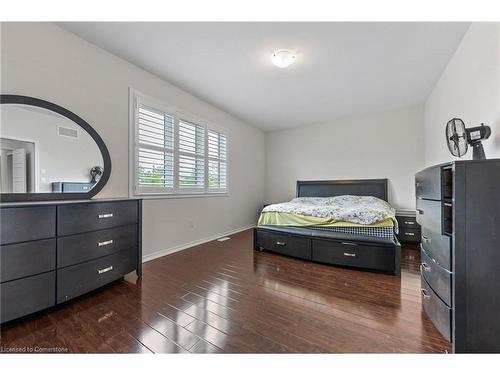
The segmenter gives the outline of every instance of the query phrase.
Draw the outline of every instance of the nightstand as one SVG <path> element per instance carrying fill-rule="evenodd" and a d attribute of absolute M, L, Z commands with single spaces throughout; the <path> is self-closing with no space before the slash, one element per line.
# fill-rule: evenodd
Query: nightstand
<path fill-rule="evenodd" d="M 421 232 L 420 225 L 416 221 L 416 217 L 415 213 L 411 212 L 399 213 L 396 214 L 396 218 L 398 222 L 399 228 L 399 233 L 396 235 L 399 241 L 404 244 L 419 244 L 421 241 Z"/>

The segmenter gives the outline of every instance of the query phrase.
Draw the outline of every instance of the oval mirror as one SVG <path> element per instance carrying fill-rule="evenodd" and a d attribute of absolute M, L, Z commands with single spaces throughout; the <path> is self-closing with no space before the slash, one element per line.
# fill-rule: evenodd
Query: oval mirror
<path fill-rule="evenodd" d="M 111 170 L 111 162 L 107 148 L 97 132 L 84 120 L 70 111 L 53 103 L 31 97 L 15 95 L 0 95 L 0 198 L 3 202 L 70 199 L 89 199 L 100 191 L 107 181 Z"/>

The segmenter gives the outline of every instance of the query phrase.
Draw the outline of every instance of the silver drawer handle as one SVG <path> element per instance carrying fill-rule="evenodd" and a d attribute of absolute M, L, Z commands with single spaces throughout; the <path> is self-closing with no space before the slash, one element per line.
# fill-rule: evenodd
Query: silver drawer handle
<path fill-rule="evenodd" d="M 431 268 L 424 262 L 422 262 L 421 265 L 422 269 L 426 272 L 431 272 Z"/>
<path fill-rule="evenodd" d="M 342 245 L 354 246 L 358 246 L 357 245 L 356 243 L 345 242 L 341 242 Z"/>
<path fill-rule="evenodd" d="M 106 240 L 108 241 L 98 242 L 97 245 L 99 247 L 108 245 L 113 244 L 114 241 L 112 240 Z"/>
<path fill-rule="evenodd" d="M 451 207 L 452 207 L 452 204 L 450 203 L 444 203 L 444 206 Z"/>
<path fill-rule="evenodd" d="M 406 232 L 403 234 L 410 236 L 415 236 L 415 234 L 410 232 Z"/>
<path fill-rule="evenodd" d="M 417 208 L 417 212 L 422 215 L 423 213 L 424 215 L 424 210 L 418 209 Z"/>
<path fill-rule="evenodd" d="M 103 214 L 98 214 L 98 218 L 100 219 L 107 218 L 111 218 L 113 217 L 113 213 L 107 213 Z"/>
<path fill-rule="evenodd" d="M 420 182 L 416 182 L 416 186 L 419 187 L 423 186 L 424 185 Z"/>
<path fill-rule="evenodd" d="M 344 252 L 344 254 L 343 252 L 344 256 L 352 257 L 356 257 L 356 255 L 357 254 L 353 253 Z"/>
<path fill-rule="evenodd" d="M 421 289 L 421 293 L 424 299 L 430 299 L 430 296 L 425 289 Z"/>
<path fill-rule="evenodd" d="M 100 274 L 108 272 L 112 270 L 113 270 L 113 266 L 109 266 L 109 267 L 102 269 L 97 270 L 98 274 Z"/>
<path fill-rule="evenodd" d="M 410 225 L 414 225 L 416 223 L 412 221 L 404 221 L 404 224 Z"/>
<path fill-rule="evenodd" d="M 277 240 L 276 245 L 282 246 L 286 246 L 286 243 L 284 242 L 278 241 Z"/>
<path fill-rule="evenodd" d="M 421 236 L 422 240 L 426 243 L 431 243 L 431 239 L 428 238 L 423 235 Z"/>

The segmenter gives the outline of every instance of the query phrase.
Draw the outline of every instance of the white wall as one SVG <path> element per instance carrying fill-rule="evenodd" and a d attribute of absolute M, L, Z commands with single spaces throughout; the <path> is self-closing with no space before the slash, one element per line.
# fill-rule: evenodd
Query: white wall
<path fill-rule="evenodd" d="M 447 121 L 454 117 L 458 117 L 463 119 L 467 127 L 478 126 L 482 122 L 492 128 L 491 138 L 483 142 L 487 158 L 500 158 L 500 23 L 473 23 L 468 30 L 454 55 L 430 95 L 425 105 L 425 162 L 427 166 L 447 161 L 454 159 L 447 147 L 444 134 Z M 472 159 L 472 149 L 463 158 Z"/>
<path fill-rule="evenodd" d="M 111 178 L 98 197 L 123 197 L 128 195 L 128 104 L 129 86 L 189 113 L 193 113 L 223 127 L 229 131 L 230 195 L 225 197 L 148 200 L 144 201 L 144 236 L 143 249 L 146 256 L 162 250 L 173 248 L 255 223 L 263 199 L 264 173 L 264 133 L 133 65 L 52 24 L 42 23 L 1 23 L 1 93 L 28 95 L 54 102 L 76 113 L 92 125 L 107 144 L 112 160 Z"/>
<path fill-rule="evenodd" d="M 348 179 L 389 178 L 389 201 L 395 208 L 410 209 L 415 207 L 414 184 L 414 174 L 423 167 L 423 106 L 419 106 L 400 110 L 339 120 L 329 123 L 266 133 L 266 203 L 278 202 L 291 199 L 295 194 L 295 185 L 297 180 Z"/>

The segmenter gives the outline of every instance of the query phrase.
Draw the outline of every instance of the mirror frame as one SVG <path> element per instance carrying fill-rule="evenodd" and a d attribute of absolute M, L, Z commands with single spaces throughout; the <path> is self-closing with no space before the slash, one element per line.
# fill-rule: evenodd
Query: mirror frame
<path fill-rule="evenodd" d="M 0 193 L 0 202 L 42 201 L 67 200 L 81 200 L 90 199 L 102 190 L 109 179 L 111 172 L 111 161 L 109 152 L 104 142 L 97 132 L 93 129 L 91 125 L 74 113 L 56 104 L 40 99 L 32 97 L 19 95 L 0 94 L 0 105 L 5 104 L 21 104 L 39 107 L 55 112 L 63 116 L 76 123 L 90 135 L 96 143 L 101 153 L 104 162 L 103 169 L 103 174 L 95 186 L 87 192 L 77 193 Z"/>

